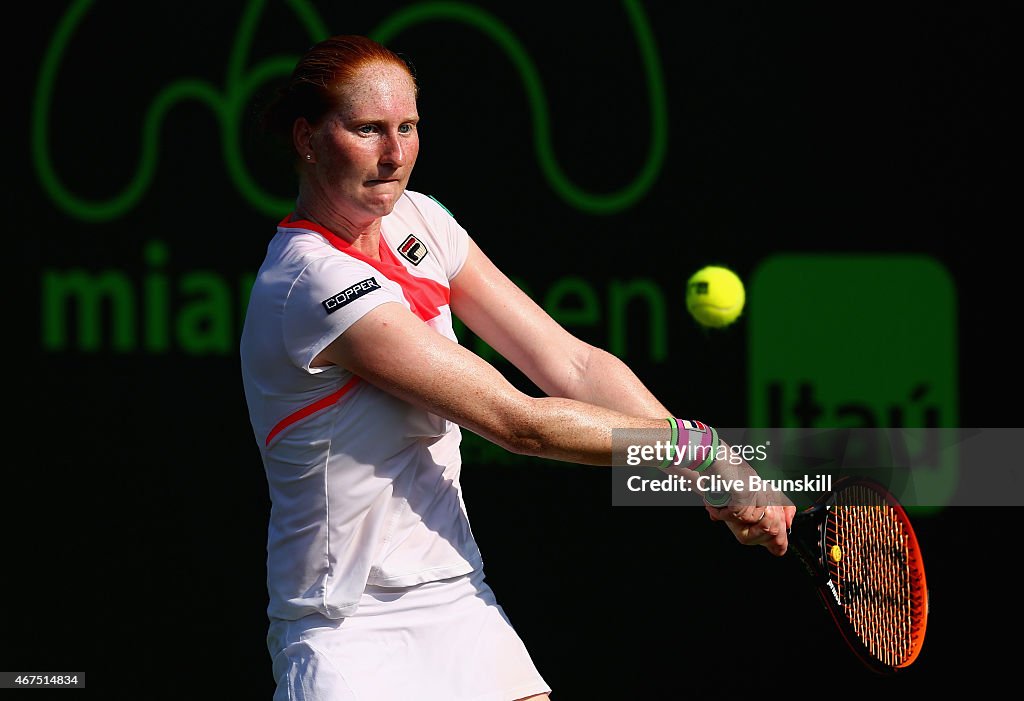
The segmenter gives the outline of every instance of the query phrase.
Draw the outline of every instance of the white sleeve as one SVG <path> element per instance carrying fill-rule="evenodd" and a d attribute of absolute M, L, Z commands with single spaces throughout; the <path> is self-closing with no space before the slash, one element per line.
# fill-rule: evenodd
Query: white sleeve
<path fill-rule="evenodd" d="M 469 246 L 469 233 L 445 210 L 447 225 L 442 230 L 447 240 L 448 252 L 446 263 L 446 273 L 449 281 L 455 277 L 464 265 L 468 256 Z"/>
<path fill-rule="evenodd" d="M 328 256 L 316 260 L 305 268 L 291 287 L 285 305 L 283 319 L 284 343 L 291 361 L 297 366 L 311 373 L 321 371 L 309 365 L 318 354 L 360 318 L 379 305 L 389 302 L 396 302 L 408 307 L 400 287 L 363 262 L 348 257 Z"/>
<path fill-rule="evenodd" d="M 443 253 L 439 258 L 449 281 L 455 277 L 463 266 L 468 256 L 469 246 L 469 234 L 458 222 L 445 206 L 433 196 L 407 191 L 408 195 L 427 224 L 432 237 Z"/>

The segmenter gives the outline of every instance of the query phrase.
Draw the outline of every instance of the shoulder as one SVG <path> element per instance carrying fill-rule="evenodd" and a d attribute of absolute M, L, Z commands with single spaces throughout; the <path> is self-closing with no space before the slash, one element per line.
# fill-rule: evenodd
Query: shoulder
<path fill-rule="evenodd" d="M 458 223 L 449 210 L 434 197 L 419 192 L 407 190 L 389 217 L 388 230 L 395 240 L 399 253 L 421 269 L 420 261 L 434 253 L 441 267 L 444 277 L 450 280 L 456 275 L 464 262 L 468 251 L 468 232 Z M 404 253 L 411 248 L 419 254 L 414 258 Z"/>
<path fill-rule="evenodd" d="M 332 287 L 348 282 L 357 282 L 376 272 L 371 266 L 337 249 L 316 232 L 298 227 L 281 226 L 269 249 L 267 259 L 262 267 L 258 282 L 273 283 L 283 287 L 282 292 L 290 296 L 299 290 L 308 289 L 316 295 L 324 291 L 323 286 Z"/>
<path fill-rule="evenodd" d="M 437 197 L 410 190 L 406 190 L 396 205 L 395 209 L 407 214 L 414 211 L 424 218 L 447 222 L 454 220 L 454 216 L 449 209 L 440 202 Z"/>
<path fill-rule="evenodd" d="M 295 263 L 299 261 L 307 261 L 331 255 L 337 251 L 326 241 L 322 235 L 301 226 L 279 223 L 276 234 L 271 243 L 269 250 L 270 257 L 280 263 Z"/>

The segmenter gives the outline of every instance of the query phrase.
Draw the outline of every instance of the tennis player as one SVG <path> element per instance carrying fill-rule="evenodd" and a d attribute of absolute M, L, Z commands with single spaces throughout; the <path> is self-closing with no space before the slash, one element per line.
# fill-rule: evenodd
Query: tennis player
<path fill-rule="evenodd" d="M 647 429 L 688 441 L 686 430 L 619 359 L 570 335 L 495 267 L 462 226 L 435 200 L 406 188 L 419 151 L 416 79 L 406 61 L 364 36 L 337 36 L 311 47 L 300 59 L 287 85 L 267 113 L 266 124 L 288 141 L 298 166 L 298 192 L 294 211 L 278 223 L 251 294 L 240 347 L 243 386 L 272 501 L 268 535 L 269 647 L 278 700 L 475 701 L 546 699 L 551 690 L 487 584 L 460 490 L 460 430 L 464 427 L 513 452 L 580 464 L 611 465 L 613 429 Z M 753 503 L 708 509 L 714 519 L 725 521 L 740 542 L 784 554 L 792 508 Z M 547 393 L 540 399 L 521 393 L 488 363 L 458 344 L 452 325 L 452 313 Z M 482 177 L 505 145 L 497 134 L 493 144 L 464 158 Z"/>

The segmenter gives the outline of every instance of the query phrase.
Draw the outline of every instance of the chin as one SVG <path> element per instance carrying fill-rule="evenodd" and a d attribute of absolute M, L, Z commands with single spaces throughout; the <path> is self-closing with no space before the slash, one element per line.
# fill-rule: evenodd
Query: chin
<path fill-rule="evenodd" d="M 391 213 L 405 189 L 402 189 L 395 193 L 376 197 L 367 203 L 367 208 L 378 216 L 384 216 Z"/>

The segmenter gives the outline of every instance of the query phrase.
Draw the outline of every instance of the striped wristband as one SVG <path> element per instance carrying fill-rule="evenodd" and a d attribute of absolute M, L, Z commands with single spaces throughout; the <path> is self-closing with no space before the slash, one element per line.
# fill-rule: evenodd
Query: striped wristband
<path fill-rule="evenodd" d="M 698 421 L 682 420 L 671 417 L 667 417 L 671 430 L 670 446 L 674 446 L 674 456 L 670 450 L 660 468 L 664 469 L 670 465 L 677 463 L 682 466 L 700 473 L 714 463 L 720 442 L 715 428 Z M 707 492 L 703 494 L 704 501 L 712 507 L 720 508 L 730 501 L 732 495 L 728 492 Z M 681 440 L 685 437 L 686 441 Z"/>
<path fill-rule="evenodd" d="M 677 424 L 677 429 L 673 432 L 676 441 L 679 466 L 700 472 L 708 468 L 715 460 L 718 450 L 719 440 L 717 432 L 714 428 L 699 421 L 672 419 L 671 423 Z M 686 443 L 682 442 L 685 435 Z"/>
<path fill-rule="evenodd" d="M 666 418 L 670 426 L 671 432 L 670 442 L 666 445 L 666 457 L 662 464 L 659 467 L 659 469 L 664 469 L 670 466 L 673 462 L 673 456 L 669 446 L 678 447 L 679 429 L 676 420 L 671 417 Z"/>

